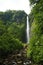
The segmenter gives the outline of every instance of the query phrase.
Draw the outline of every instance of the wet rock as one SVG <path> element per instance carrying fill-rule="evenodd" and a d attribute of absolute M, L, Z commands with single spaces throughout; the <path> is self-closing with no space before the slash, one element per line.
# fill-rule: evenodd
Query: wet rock
<path fill-rule="evenodd" d="M 21 54 L 17 54 L 18 57 L 21 57 Z"/>
<path fill-rule="evenodd" d="M 18 61 L 17 64 L 22 64 L 22 61 Z"/>
<path fill-rule="evenodd" d="M 31 65 L 31 61 L 27 60 L 27 61 L 22 64 L 26 65 Z"/>
<path fill-rule="evenodd" d="M 12 65 L 17 65 L 17 63 L 16 62 L 12 62 Z"/>

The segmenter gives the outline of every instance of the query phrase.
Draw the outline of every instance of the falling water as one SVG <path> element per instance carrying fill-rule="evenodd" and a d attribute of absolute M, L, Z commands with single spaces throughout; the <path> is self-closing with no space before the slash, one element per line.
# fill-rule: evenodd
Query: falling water
<path fill-rule="evenodd" d="M 29 19 L 27 15 L 27 27 L 26 31 L 27 35 L 27 43 L 29 43 Z"/>

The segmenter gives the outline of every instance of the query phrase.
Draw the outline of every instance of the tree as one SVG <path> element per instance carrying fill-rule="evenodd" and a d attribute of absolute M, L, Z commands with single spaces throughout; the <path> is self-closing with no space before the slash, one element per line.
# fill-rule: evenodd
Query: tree
<path fill-rule="evenodd" d="M 36 6 L 35 4 L 31 12 L 31 15 L 34 17 L 32 17 L 34 19 L 31 19 L 31 17 L 29 18 L 32 20 L 30 20 L 31 24 L 30 22 L 31 26 L 31 33 L 30 36 L 31 34 L 30 40 L 29 49 L 28 56 L 30 56 L 32 60 L 36 63 L 38 63 L 43 64 L 42 61 L 43 63 L 43 38 L 42 40 L 43 36 L 43 29 L 42 31 L 43 27 L 43 0 L 39 0 L 37 4 L 36 2 Z M 30 0 L 31 1 L 34 3 L 35 0 L 34 1 Z"/>

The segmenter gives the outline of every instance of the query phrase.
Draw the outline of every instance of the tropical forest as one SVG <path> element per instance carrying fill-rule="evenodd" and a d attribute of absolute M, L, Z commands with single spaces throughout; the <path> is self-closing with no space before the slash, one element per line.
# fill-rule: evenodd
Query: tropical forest
<path fill-rule="evenodd" d="M 28 2 L 30 2 L 31 11 L 28 15 L 24 10 L 9 10 L 11 9 L 4 11 L 0 11 L 0 65 L 43 65 L 43 0 L 28 0 Z"/>

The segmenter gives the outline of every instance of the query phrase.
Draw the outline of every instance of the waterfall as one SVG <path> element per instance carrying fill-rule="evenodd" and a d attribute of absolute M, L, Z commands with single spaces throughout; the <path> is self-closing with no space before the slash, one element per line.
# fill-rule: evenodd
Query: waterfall
<path fill-rule="evenodd" d="M 27 43 L 29 43 L 29 19 L 27 15 L 27 27 L 26 31 L 27 37 Z"/>

